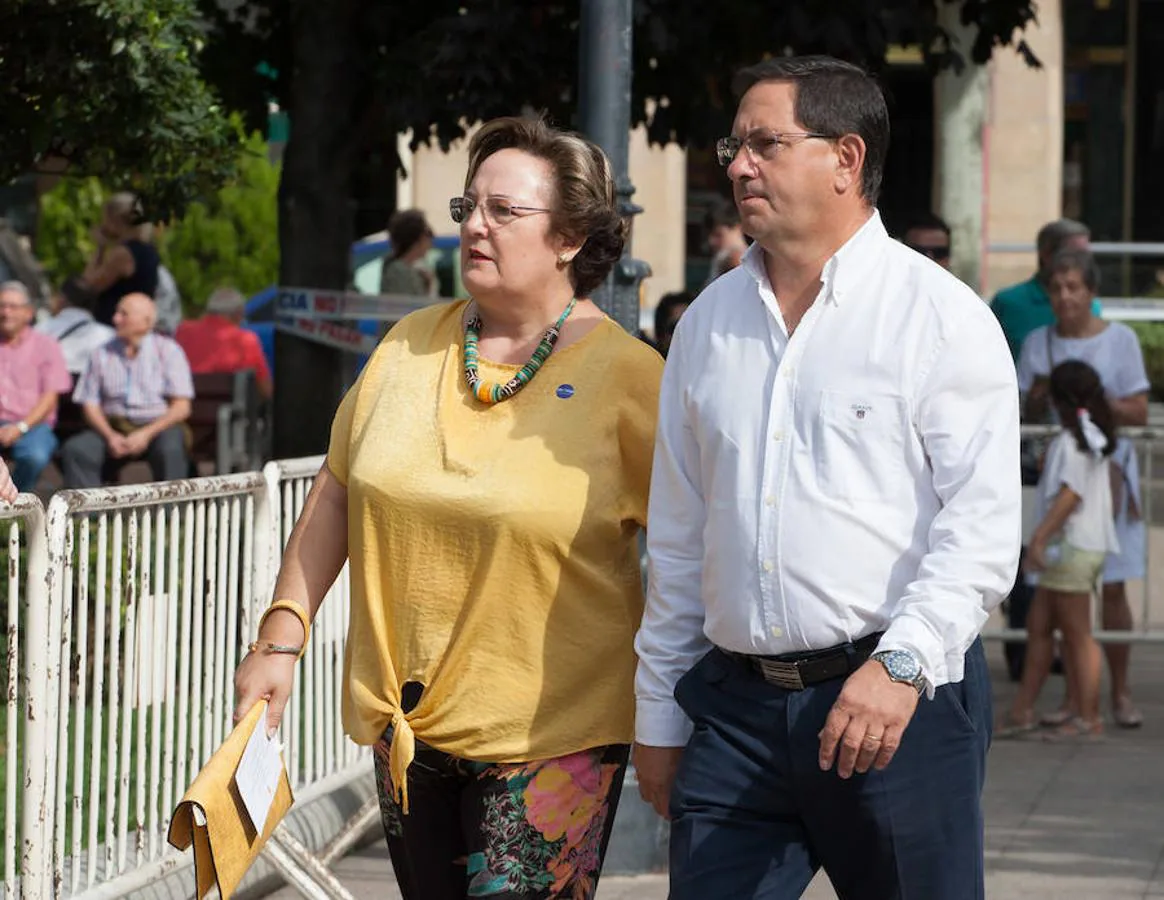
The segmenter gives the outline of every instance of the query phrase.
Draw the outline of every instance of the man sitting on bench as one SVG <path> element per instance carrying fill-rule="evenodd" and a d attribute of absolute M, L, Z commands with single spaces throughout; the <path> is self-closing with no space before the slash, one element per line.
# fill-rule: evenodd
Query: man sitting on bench
<path fill-rule="evenodd" d="M 95 487 L 112 478 L 122 465 L 132 460 L 146 458 L 156 481 L 183 479 L 189 474 L 188 430 L 184 423 L 190 414 L 194 394 L 190 367 L 182 350 L 174 340 L 153 332 L 157 312 L 152 298 L 138 292 L 121 298 L 113 318 L 117 336 L 92 354 L 74 392 L 74 401 L 80 405 L 89 428 L 65 442 L 62 455 L 66 487 Z"/>
<path fill-rule="evenodd" d="M 27 289 L 21 281 L 0 282 L 0 456 L 14 463 L 13 479 L 19 491 L 30 492 L 34 490 L 41 472 L 50 461 L 57 445 L 52 425 L 56 418 L 59 393 L 68 389 L 71 383 L 60 348 L 55 340 L 30 328 L 35 312 Z"/>
<path fill-rule="evenodd" d="M 273 390 L 271 375 L 257 335 L 241 327 L 246 308 L 246 297 L 234 287 L 219 287 L 208 297 L 205 313 L 199 320 L 181 322 L 174 336 L 184 352 L 195 374 L 230 373 L 253 370 L 259 396 L 270 400 Z"/>

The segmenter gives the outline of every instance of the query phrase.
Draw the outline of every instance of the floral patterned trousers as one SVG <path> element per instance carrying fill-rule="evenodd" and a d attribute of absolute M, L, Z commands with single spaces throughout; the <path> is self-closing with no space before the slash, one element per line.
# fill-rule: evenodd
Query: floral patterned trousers
<path fill-rule="evenodd" d="M 416 755 L 408 771 L 409 814 L 405 815 L 395 801 L 389 771 L 390 729 L 375 747 L 375 761 L 382 820 L 393 866 L 404 900 L 462 900 L 479 897 L 501 900 L 542 900 L 546 898 L 589 900 L 594 897 L 629 757 L 628 745 L 609 745 L 543 761 L 508 764 L 479 763 L 453 757 L 417 741 Z"/>

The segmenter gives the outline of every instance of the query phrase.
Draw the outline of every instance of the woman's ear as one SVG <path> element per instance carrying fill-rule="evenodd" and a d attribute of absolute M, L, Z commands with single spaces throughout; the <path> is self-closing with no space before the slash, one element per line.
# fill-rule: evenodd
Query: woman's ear
<path fill-rule="evenodd" d="M 580 241 L 576 239 L 565 236 L 559 236 L 556 243 L 558 262 L 560 267 L 564 267 L 570 265 L 582 248 L 584 241 Z"/>

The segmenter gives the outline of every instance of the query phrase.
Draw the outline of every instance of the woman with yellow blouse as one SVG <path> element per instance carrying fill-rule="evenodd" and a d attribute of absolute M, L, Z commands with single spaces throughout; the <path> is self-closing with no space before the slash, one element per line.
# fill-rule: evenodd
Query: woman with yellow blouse
<path fill-rule="evenodd" d="M 483 125 L 472 140 L 464 195 L 450 201 L 451 217 L 460 224 L 463 280 L 473 299 L 430 307 L 406 317 L 388 333 L 335 415 L 328 455 L 285 552 L 273 602 L 236 677 L 237 715 L 269 697 L 269 725 L 277 725 L 291 688 L 294 662 L 324 593 L 350 558 L 352 613 L 346 653 L 345 728 L 357 743 L 374 744 L 383 822 L 397 879 L 405 899 L 593 897 L 633 739 L 634 636 L 644 606 L 636 540 L 645 523 L 661 358 L 585 299 L 605 278 L 622 252 L 626 227 L 616 211 L 611 166 L 597 145 L 534 119 L 506 118 Z"/>

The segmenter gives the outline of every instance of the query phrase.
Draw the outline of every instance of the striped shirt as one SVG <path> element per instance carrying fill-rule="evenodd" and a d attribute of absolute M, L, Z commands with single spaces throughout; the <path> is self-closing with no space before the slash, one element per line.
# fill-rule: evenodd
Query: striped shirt
<path fill-rule="evenodd" d="M 166 412 L 170 399 L 194 397 L 191 371 L 184 353 L 173 339 L 152 332 L 144 338 L 136 356 L 131 359 L 126 353 L 126 343 L 120 338 L 115 338 L 93 352 L 74 392 L 73 399 L 78 404 L 98 404 L 107 416 L 123 416 L 136 424 L 144 424 L 155 420 Z"/>

